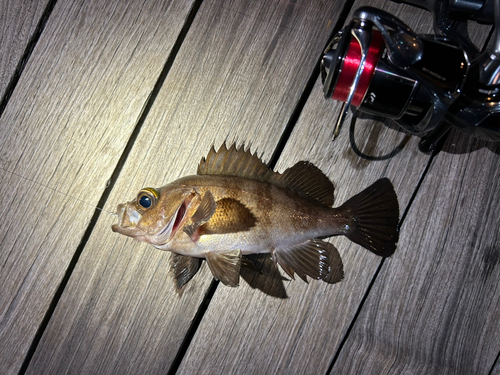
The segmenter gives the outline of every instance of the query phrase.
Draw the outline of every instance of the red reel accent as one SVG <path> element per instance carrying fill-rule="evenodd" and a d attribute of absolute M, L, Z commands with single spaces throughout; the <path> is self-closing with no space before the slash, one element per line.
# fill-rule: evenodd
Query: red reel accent
<path fill-rule="evenodd" d="M 343 63 L 332 97 L 335 100 L 346 102 L 358 68 L 360 64 L 361 56 L 361 49 L 359 44 L 355 38 L 351 37 L 349 47 L 345 56 L 343 59 Z M 355 90 L 352 101 L 352 105 L 359 107 L 367 91 L 383 48 L 384 43 L 380 32 L 372 29 L 372 37 L 364 67 L 358 84 Z"/>

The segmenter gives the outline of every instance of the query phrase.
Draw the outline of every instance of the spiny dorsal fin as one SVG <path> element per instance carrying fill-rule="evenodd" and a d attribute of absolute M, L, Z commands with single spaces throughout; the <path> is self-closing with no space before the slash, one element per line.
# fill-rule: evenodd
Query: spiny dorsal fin
<path fill-rule="evenodd" d="M 324 175 L 322 171 L 311 163 L 304 161 L 300 161 L 283 173 L 273 177 L 271 182 L 279 186 L 287 188 L 304 197 L 324 206 L 331 207 L 334 201 L 334 187 L 331 181 Z"/>
<path fill-rule="evenodd" d="M 330 207 L 333 205 L 334 192 L 334 188 L 331 182 L 319 169 L 309 162 L 299 162 L 292 167 L 288 169 L 282 174 L 275 172 L 270 169 L 260 160 L 256 154 L 252 154 L 249 150 L 245 151 L 243 146 L 238 150 L 234 144 L 228 149 L 224 143 L 217 152 L 213 146 L 206 158 L 202 158 L 197 171 L 197 175 L 227 175 L 248 178 L 264 182 L 268 182 L 280 187 L 291 190 L 297 194 L 312 201 L 317 204 Z"/>
<path fill-rule="evenodd" d="M 264 182 L 269 182 L 274 172 L 267 167 L 258 157 L 257 155 L 253 154 L 248 150 L 245 151 L 243 146 L 238 150 L 234 144 L 228 149 L 224 143 L 217 152 L 213 146 L 206 158 L 202 158 L 198 167 L 197 175 L 225 175 L 241 177 L 253 179 Z"/>

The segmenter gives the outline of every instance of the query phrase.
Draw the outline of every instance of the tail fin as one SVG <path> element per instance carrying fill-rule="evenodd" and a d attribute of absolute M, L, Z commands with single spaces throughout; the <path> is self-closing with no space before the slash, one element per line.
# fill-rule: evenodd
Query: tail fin
<path fill-rule="evenodd" d="M 353 216 L 350 228 L 346 235 L 350 240 L 362 246 L 378 255 L 386 257 L 394 253 L 398 239 L 399 207 L 397 197 L 392 184 L 388 178 L 382 178 L 361 192 L 344 203 L 341 207 L 351 213 Z"/>

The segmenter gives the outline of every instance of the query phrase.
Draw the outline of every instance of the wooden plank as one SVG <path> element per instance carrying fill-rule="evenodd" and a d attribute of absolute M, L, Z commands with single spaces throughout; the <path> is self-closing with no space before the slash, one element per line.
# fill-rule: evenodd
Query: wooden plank
<path fill-rule="evenodd" d="M 379 258 L 342 237 L 332 240 L 342 256 L 346 276 L 341 283 L 334 285 L 313 281 L 307 284 L 298 279 L 284 283 L 280 290 L 276 280 L 264 280 L 260 290 L 243 283 L 237 290 L 219 286 L 179 370 L 180 374 L 198 373 L 209 374 L 221 373 L 236 374 L 284 373 L 288 374 L 326 373 L 326 372 L 380 262 Z M 418 152 L 415 138 L 401 152 L 390 160 L 378 161 L 362 160 L 350 150 L 346 131 L 332 144 L 332 120 L 339 111 L 339 107 L 322 97 L 321 85 L 319 81 L 277 166 L 281 171 L 300 160 L 309 160 L 322 169 L 335 183 L 337 206 L 382 176 L 387 176 L 393 181 L 403 210 L 411 195 L 411 189 L 417 182 L 427 157 Z M 376 124 L 366 124 L 357 134 L 360 139 L 371 139 L 363 149 L 373 151 L 373 155 L 382 155 L 391 151 L 404 139 L 404 135 Z M 279 291 L 286 293 L 287 299 L 280 299 L 276 296 Z"/>
<path fill-rule="evenodd" d="M 364 308 L 336 362 L 331 373 L 388 373 L 407 374 L 422 373 L 431 374 L 488 373 L 498 371 L 498 364 L 492 369 L 499 352 L 498 338 L 499 307 L 498 275 L 498 217 L 496 213 L 500 201 L 493 196 L 499 181 L 498 146 L 471 139 L 453 131 L 442 153 L 436 158 L 402 228 L 399 253 L 385 264 Z M 488 33 L 487 27 L 472 23 L 470 30 L 473 39 L 479 47 L 485 40 Z"/>
<path fill-rule="evenodd" d="M 322 5 L 320 1 L 279 2 L 259 1 L 213 1 L 203 2 L 151 111 L 148 116 L 106 206 L 107 210 L 113 210 L 117 203 L 132 199 L 143 186 L 160 186 L 180 176 L 194 173 L 200 158 L 206 154 L 212 144 L 219 146 L 224 140 L 251 143 L 268 161 L 273 152 L 330 34 L 329 18 L 338 15 L 337 5 Z M 206 267 L 189 283 L 181 298 L 177 295 L 169 269 L 169 254 L 111 232 L 112 217 L 102 214 L 59 303 L 28 369 L 28 373 L 165 373 L 171 365 L 212 279 Z"/>
<path fill-rule="evenodd" d="M 3 98 L 7 87 L 12 78 L 31 37 L 32 37 L 39 22 L 43 12 L 49 0 L 37 1 L 34 2 L 29 0 L 17 1 L 7 1 L 5 0 L 0 2 L 0 28 L 1 32 L 0 41 L 0 98 Z"/>
<path fill-rule="evenodd" d="M 136 123 L 190 8 L 190 3 L 125 2 L 124 1 L 59 1 L 55 8 L 0 121 L 1 212 L 0 233 L 0 282 L 2 289 L 0 296 L 0 373 L 9 374 L 18 372 L 55 293 L 80 242 L 98 201 Z"/>
<path fill-rule="evenodd" d="M 497 355 L 497 360 L 492 369 L 491 372 L 488 373 L 491 375 L 499 375 L 500 373 L 500 364 L 498 360 L 499 358 Z M 500 357 L 500 352 L 499 355 Z"/>
<path fill-rule="evenodd" d="M 285 283 L 281 289 L 270 281 L 263 281 L 261 286 L 269 295 L 251 287 L 246 283 L 235 289 L 219 286 L 184 358 L 179 370 L 180 374 L 198 373 L 203 374 L 250 374 L 273 373 L 295 374 L 326 373 L 380 263 L 380 259 L 343 238 L 334 238 L 333 242 L 343 258 L 346 277 L 341 283 L 333 286 L 313 281 L 308 284 L 298 280 Z M 363 154 L 380 158 L 395 151 L 402 145 L 402 151 L 386 160 L 374 161 L 361 157 L 354 152 L 349 143 L 349 129 L 345 129 L 334 143 L 330 142 L 334 124 L 340 109 L 338 104 L 323 99 L 321 84 L 318 80 L 278 164 L 281 171 L 300 160 L 309 160 L 322 169 L 334 182 L 336 189 L 336 201 L 338 205 L 380 177 L 387 176 L 393 181 L 400 200 L 401 213 L 408 203 L 419 178 L 429 158 L 417 151 L 417 139 L 408 140 L 403 134 L 371 120 L 358 120 L 354 133 L 357 146 Z M 433 20 L 428 13 L 386 2 L 371 2 L 375 6 L 382 6 L 388 11 L 404 19 L 419 32 L 430 32 Z M 277 299 L 276 294 L 284 291 L 289 299 Z M 391 266 L 392 258 L 386 261 L 385 267 Z M 377 373 L 366 370 L 358 373 Z"/>
<path fill-rule="evenodd" d="M 380 263 L 381 259 L 343 238 L 335 238 L 331 240 L 339 250 L 343 259 L 346 276 L 341 283 L 334 286 L 312 280 L 308 285 L 299 280 L 284 283 L 283 288 L 289 299 L 280 299 L 244 284 L 237 289 L 219 286 L 182 362 L 179 373 L 186 374 L 195 372 L 205 374 L 241 374 L 280 373 L 293 374 L 326 373 L 345 334 Z M 384 160 L 374 161 L 361 157 L 354 152 L 349 143 L 349 122 L 345 127 L 336 141 L 332 143 L 333 127 L 340 109 L 340 104 L 324 99 L 319 78 L 315 87 L 286 146 L 278 164 L 281 171 L 300 160 L 309 160 L 322 169 L 335 182 L 337 206 L 382 176 L 388 176 L 393 182 L 399 197 L 401 210 L 407 205 L 420 176 L 429 158 L 417 151 L 417 139 L 411 139 L 400 152 Z M 381 157 L 389 155 L 408 140 L 404 134 L 374 121 L 366 119 L 357 121 L 354 135 L 358 147 L 365 155 Z M 411 25 L 432 25 L 432 20 L 427 20 L 428 14 L 418 10 L 389 3 L 385 9 L 401 17 L 412 15 Z M 273 291 L 277 288 L 264 281 L 263 290 Z"/>
<path fill-rule="evenodd" d="M 498 312 L 500 305 L 500 261 L 500 220 L 498 214 L 500 200 L 497 193 L 500 181 L 500 148 L 455 134 L 435 160 L 410 212 L 402 228 L 400 251 L 390 267 L 384 268 L 341 355 L 332 373 L 363 373 L 367 371 L 378 373 L 472 374 L 489 373 L 500 350 L 500 319 Z"/>
<path fill-rule="evenodd" d="M 369 297 L 367 303 L 331 373 L 424 373 L 428 374 L 483 373 L 498 372 L 498 364 L 492 369 L 499 352 L 498 338 L 498 271 L 495 267 L 498 262 L 498 217 L 495 213 L 499 201 L 493 198 L 495 188 L 490 185 L 498 184 L 498 146 L 467 138 L 454 131 L 444 149 L 434 163 L 402 229 L 400 245 L 402 252 L 390 267 L 384 266 L 381 276 Z M 487 27 L 473 23 L 469 27 L 472 38 L 478 47 L 485 42 L 488 31 Z"/>

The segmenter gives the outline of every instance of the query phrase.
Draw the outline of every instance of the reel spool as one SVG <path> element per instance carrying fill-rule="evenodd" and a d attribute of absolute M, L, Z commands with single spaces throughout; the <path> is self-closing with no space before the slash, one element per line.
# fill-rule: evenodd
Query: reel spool
<path fill-rule="evenodd" d="M 500 106 L 497 94 L 500 87 L 498 82 L 490 80 L 486 85 L 477 83 L 485 78 L 485 68 L 489 69 L 488 74 L 500 76 L 500 63 L 496 71 L 489 60 L 495 54 L 488 50 L 480 54 L 473 45 L 463 45 L 458 42 L 464 38 L 450 38 L 443 35 L 417 35 L 399 19 L 381 10 L 369 7 L 362 7 L 356 11 L 350 24 L 336 35 L 325 50 L 321 64 L 321 73 L 325 97 L 344 102 L 333 133 L 335 139 L 351 106 L 356 107 L 359 111 L 392 119 L 408 132 L 423 138 L 418 146 L 423 152 L 430 153 L 439 139 L 453 126 L 476 137 L 489 140 L 500 141 Z M 500 62 L 500 46 L 497 50 Z"/>

